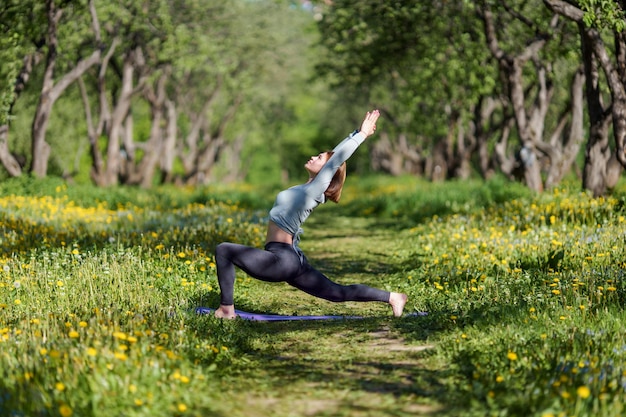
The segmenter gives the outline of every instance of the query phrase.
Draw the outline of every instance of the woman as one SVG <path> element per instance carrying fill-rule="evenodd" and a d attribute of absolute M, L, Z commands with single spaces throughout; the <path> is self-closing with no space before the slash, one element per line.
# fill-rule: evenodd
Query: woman
<path fill-rule="evenodd" d="M 306 183 L 292 187 L 279 193 L 269 215 L 269 221 L 265 246 L 264 250 L 231 243 L 220 243 L 216 249 L 216 259 L 218 279 L 221 292 L 221 303 L 214 315 L 219 318 L 235 318 L 234 297 L 235 265 L 254 278 L 270 282 L 285 282 L 311 295 L 334 302 L 353 301 L 378 301 L 390 304 L 394 316 L 401 316 L 408 297 L 405 294 L 385 291 L 360 284 L 343 286 L 333 282 L 320 272 L 311 267 L 298 246 L 301 226 L 315 207 L 329 199 L 335 202 L 339 201 L 346 174 L 345 162 L 365 139 L 375 132 L 379 111 L 375 110 L 367 113 L 359 130 L 354 132 L 346 138 L 331 152 L 325 152 L 313 157 L 304 165 L 309 174 L 309 179 Z"/>

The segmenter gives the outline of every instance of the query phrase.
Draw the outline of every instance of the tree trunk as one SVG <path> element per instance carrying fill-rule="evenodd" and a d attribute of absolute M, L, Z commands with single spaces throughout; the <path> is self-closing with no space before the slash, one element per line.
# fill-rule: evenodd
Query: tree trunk
<path fill-rule="evenodd" d="M 171 100 L 166 100 L 165 104 L 166 114 L 166 122 L 165 137 L 163 145 L 163 151 L 161 154 L 160 166 L 161 172 L 161 183 L 169 183 L 173 181 L 173 171 L 174 161 L 176 154 L 177 128 L 177 113 L 176 104 Z"/>
<path fill-rule="evenodd" d="M 584 140 L 584 131 L 583 127 L 584 117 L 584 105 L 583 90 L 585 79 L 583 68 L 575 73 L 570 90 L 571 98 L 571 103 L 562 117 L 560 122 L 550 141 L 550 148 L 555 155 L 551 157 L 551 161 L 546 180 L 546 188 L 550 188 L 557 185 L 570 170 L 580 150 L 581 145 Z M 571 114 L 569 122 L 569 129 L 566 135 L 563 134 L 568 116 Z"/>
<path fill-rule="evenodd" d="M 498 62 L 500 70 L 507 81 L 508 97 L 511 103 L 515 117 L 516 124 L 522 147 L 518 154 L 519 158 L 518 165 L 522 170 L 525 183 L 531 189 L 539 192 L 543 191 L 543 184 L 541 176 L 541 169 L 537 152 L 536 143 L 542 140 L 543 130 L 543 123 L 551 91 L 545 81 L 545 68 L 536 62 L 539 78 L 544 78 L 539 87 L 534 107 L 527 112 L 525 105 L 526 94 L 523 85 L 523 66 L 531 59 L 536 60 L 537 53 L 546 44 L 546 39 L 537 39 L 533 41 L 517 56 L 510 56 L 500 48 L 491 11 L 487 8 L 478 12 L 483 20 L 486 40 L 491 53 Z"/>
<path fill-rule="evenodd" d="M 609 145 L 610 117 L 610 113 L 605 107 L 603 103 L 597 62 L 590 44 L 592 40 L 586 36 L 586 29 L 581 20 L 580 27 L 582 53 L 586 78 L 586 93 L 590 123 L 590 132 L 585 154 L 585 163 L 583 171 L 583 188 L 590 191 L 596 197 L 605 195 L 609 189 L 615 186 L 621 172 L 620 166 L 612 152 Z"/>
<path fill-rule="evenodd" d="M 471 125 L 470 133 L 474 138 L 478 155 L 478 164 L 481 174 L 484 179 L 489 179 L 495 173 L 495 169 L 493 165 L 493 159 L 488 148 L 488 143 L 490 136 L 494 133 L 496 126 L 489 122 L 493 120 L 493 115 L 499 106 L 499 102 L 491 97 L 481 97 L 473 112 L 474 116 Z M 490 131 L 484 128 L 488 125 L 492 125 Z M 503 123 L 499 130 L 506 128 Z"/>
<path fill-rule="evenodd" d="M 11 153 L 8 146 L 8 136 L 9 128 L 8 123 L 4 125 L 0 125 L 0 161 L 10 176 L 15 177 L 20 176 L 22 172 L 22 168 L 18 161 Z"/>
<path fill-rule="evenodd" d="M 48 20 L 47 41 L 48 51 L 41 95 L 36 109 L 32 127 L 32 173 L 41 178 L 47 174 L 47 168 L 50 151 L 50 147 L 45 138 L 46 133 L 53 105 L 63 92 L 79 77 L 91 67 L 100 61 L 101 53 L 98 48 L 88 57 L 79 61 L 75 67 L 61 78 L 57 84 L 54 83 L 54 74 L 56 65 L 58 45 L 58 23 L 62 14 L 62 9 L 57 9 L 54 0 L 47 0 L 46 5 Z"/>
<path fill-rule="evenodd" d="M 143 151 L 141 161 L 137 161 L 134 148 L 139 145 L 134 144 L 132 136 L 132 131 L 127 131 L 125 144 L 125 148 L 128 153 L 126 184 L 138 184 L 144 188 L 149 188 L 152 184 L 162 151 L 163 135 L 164 137 L 162 126 L 164 117 L 165 103 L 166 98 L 165 87 L 168 76 L 167 72 L 163 72 L 156 81 L 156 85 L 154 89 L 147 90 L 144 95 L 148 101 L 152 115 L 150 130 L 150 136 L 147 142 L 140 144 Z M 127 123 L 131 120 L 127 118 Z"/>
<path fill-rule="evenodd" d="M 96 89 L 98 96 L 98 103 L 99 113 L 97 125 L 95 124 L 92 116 L 91 107 L 84 82 L 79 77 L 79 85 L 84 108 L 85 110 L 88 135 L 88 139 L 92 161 L 90 176 L 95 185 L 102 186 L 106 185 L 105 176 L 105 162 L 99 146 L 99 139 L 109 124 L 111 119 L 111 114 L 107 96 L 108 92 L 106 88 L 106 74 L 108 67 L 110 61 L 116 48 L 119 43 L 119 39 L 114 39 L 106 55 L 104 56 L 100 65 L 96 82 Z M 95 8 L 92 12 L 95 17 Z"/>
<path fill-rule="evenodd" d="M 11 152 L 8 145 L 10 126 L 8 123 L 4 125 L 0 125 L 0 162 L 6 170 L 9 175 L 14 177 L 22 175 L 24 165 L 23 160 L 21 163 Z M 13 100 L 10 104 L 11 110 L 17 99 L 21 94 L 25 88 L 29 80 L 34 68 L 41 60 L 43 56 L 39 48 L 38 50 L 25 56 L 22 67 L 15 81 L 15 85 L 13 91 Z M 12 112 L 9 109 L 9 114 Z"/>
<path fill-rule="evenodd" d="M 382 170 L 396 176 L 406 173 L 414 175 L 424 175 L 424 158 L 419 146 L 409 144 L 406 134 L 400 134 L 396 141 L 391 141 L 388 133 L 382 132 L 378 141 L 376 141 L 373 147 L 371 157 L 371 165 L 374 170 Z"/>
<path fill-rule="evenodd" d="M 601 37 L 597 30 L 592 27 L 587 27 L 583 20 L 584 12 L 573 4 L 562 0 L 544 0 L 545 5 L 555 12 L 573 21 L 578 24 L 583 52 L 583 60 L 585 67 L 587 99 L 590 117 L 590 135 L 586 150 L 585 161 L 585 167 L 583 173 L 583 187 L 592 192 L 594 196 L 604 195 L 616 184 L 623 169 L 626 165 L 626 34 L 614 32 L 615 46 L 615 56 L 616 64 L 614 65 Z M 597 64 L 599 64 L 606 77 L 612 100 L 609 111 L 602 105 L 600 90 Z M 609 123 L 611 117 L 615 146 L 615 155 L 611 152 L 608 139 Z"/>
<path fill-rule="evenodd" d="M 100 182 L 106 186 L 116 185 L 118 182 L 118 175 L 120 175 L 122 166 L 121 156 L 122 154 L 121 143 L 125 121 L 129 113 L 132 97 L 134 93 L 133 86 L 134 64 L 133 65 L 134 55 L 132 52 L 126 54 L 123 64 L 121 86 L 120 92 L 117 101 L 113 110 L 107 132 L 108 140 L 107 150 L 106 167 L 104 174 L 100 177 Z"/>

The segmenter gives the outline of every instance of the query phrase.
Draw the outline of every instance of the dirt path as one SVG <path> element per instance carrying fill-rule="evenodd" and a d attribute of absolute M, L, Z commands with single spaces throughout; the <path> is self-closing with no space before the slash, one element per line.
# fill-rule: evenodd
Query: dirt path
<path fill-rule="evenodd" d="M 230 405 L 223 412 L 230 417 L 293 416 L 425 416 L 437 414 L 442 408 L 433 398 L 438 386 L 438 375 L 424 367 L 424 358 L 432 346 L 408 343 L 402 336 L 386 305 L 371 303 L 345 303 L 332 306 L 334 314 L 359 314 L 367 319 L 314 322 L 250 323 L 251 332 L 255 332 L 262 348 L 253 355 L 250 368 L 244 369 L 225 385 L 236 383 L 242 388 L 239 393 L 227 389 L 224 401 Z M 331 230 L 318 223 L 313 223 L 313 233 L 307 233 L 307 243 L 302 246 L 312 263 L 330 276 L 349 282 L 364 282 L 373 285 L 389 267 L 390 249 L 388 232 L 378 227 L 368 227 L 366 220 L 355 227 L 353 219 L 342 219 Z M 291 303 L 300 304 L 310 311 L 317 308 L 329 315 L 327 302 L 318 300 L 289 289 L 284 289 Z"/>

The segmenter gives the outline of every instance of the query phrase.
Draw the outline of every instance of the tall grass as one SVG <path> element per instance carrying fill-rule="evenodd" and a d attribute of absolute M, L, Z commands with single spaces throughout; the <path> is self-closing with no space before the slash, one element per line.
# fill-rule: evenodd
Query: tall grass
<path fill-rule="evenodd" d="M 53 180 L 20 179 L 3 183 L 0 203 L 0 414 L 19 416 L 118 416 L 229 415 L 228 406 L 219 402 L 220 379 L 225 375 L 235 384 L 252 361 L 262 367 L 266 358 L 250 355 L 277 342 L 260 338 L 244 323 L 222 321 L 189 313 L 198 305 L 217 305 L 218 297 L 213 249 L 218 242 L 228 240 L 261 247 L 271 196 L 242 185 L 235 189 L 221 186 L 192 189 L 159 188 L 153 191 L 75 187 Z M 362 221 L 371 226 L 370 235 L 392 236 L 382 247 L 386 283 L 411 295 L 407 311 L 427 311 L 429 316 L 392 322 L 411 344 L 428 342 L 436 347 L 423 355 L 424 365 L 438 372 L 441 389 L 430 399 L 443 405 L 442 415 L 623 416 L 626 387 L 625 272 L 626 187 L 622 184 L 610 198 L 594 199 L 570 185 L 538 195 L 503 181 L 432 184 L 409 178 L 349 179 L 341 204 L 319 208 L 328 215 L 347 218 L 345 233 L 353 222 Z M 253 280 L 239 279 L 237 301 L 249 306 L 283 296 L 270 294 Z M 353 259 L 363 255 L 355 246 Z"/>

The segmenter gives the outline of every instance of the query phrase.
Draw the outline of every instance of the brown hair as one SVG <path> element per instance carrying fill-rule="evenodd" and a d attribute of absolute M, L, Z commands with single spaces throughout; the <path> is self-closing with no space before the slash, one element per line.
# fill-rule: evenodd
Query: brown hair
<path fill-rule="evenodd" d="M 346 178 L 346 161 L 340 165 L 340 166 L 335 173 L 329 185 L 324 194 L 326 198 L 334 202 L 334 203 L 338 203 L 340 199 L 342 191 L 343 186 Z M 326 152 L 327 156 L 327 161 L 334 153 L 330 151 Z"/>

